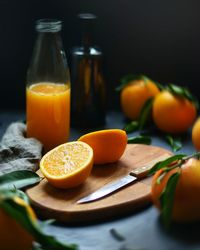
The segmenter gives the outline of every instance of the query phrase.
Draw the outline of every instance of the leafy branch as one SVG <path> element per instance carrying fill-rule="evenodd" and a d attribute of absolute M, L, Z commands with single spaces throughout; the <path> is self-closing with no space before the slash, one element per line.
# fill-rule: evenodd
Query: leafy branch
<path fill-rule="evenodd" d="M 190 92 L 188 88 L 175 85 L 176 84 L 168 84 L 166 88 L 167 90 L 173 94 L 177 95 L 181 97 L 183 97 L 187 99 L 192 102 L 193 102 L 194 106 L 195 104 L 196 109 L 199 109 L 199 103 L 196 97 L 193 96 L 191 92 Z"/>
<path fill-rule="evenodd" d="M 50 250 L 76 250 L 77 246 L 73 244 L 69 245 L 63 243 L 59 241 L 54 237 L 50 235 L 45 234 L 42 230 L 38 221 L 31 216 L 29 210 L 28 210 L 26 205 L 16 202 L 16 197 L 20 197 L 22 199 L 26 202 L 27 198 L 25 194 L 21 191 L 17 190 L 1 190 L 0 193 L 0 208 L 4 209 L 8 215 L 12 217 L 14 219 L 33 236 L 35 240 L 39 243 L 42 248 Z"/>
<path fill-rule="evenodd" d="M 132 82 L 132 81 L 143 80 L 145 84 L 148 80 L 150 80 L 147 76 L 140 74 L 139 75 L 133 74 L 129 74 L 125 76 L 120 80 L 120 85 L 115 89 L 118 93 L 119 92 L 126 86 Z"/>
<path fill-rule="evenodd" d="M 149 117 L 150 117 L 153 103 L 154 98 L 152 97 L 145 102 L 140 113 L 140 115 L 138 121 L 132 121 L 125 126 L 124 129 L 127 133 L 129 133 L 134 132 L 138 130 L 142 130 L 145 126 L 147 122 Z"/>
<path fill-rule="evenodd" d="M 164 224 L 167 229 L 169 228 L 171 220 L 170 220 L 173 209 L 173 206 L 175 194 L 176 188 L 180 175 L 180 169 L 179 172 L 177 172 L 171 175 L 167 183 L 166 187 L 161 194 L 160 199 L 162 211 L 161 209 L 161 217 Z"/>
<path fill-rule="evenodd" d="M 25 229 L 29 232 L 38 243 L 34 248 L 40 250 L 44 249 L 53 250 L 73 250 L 77 249 L 77 246 L 73 244 L 68 245 L 59 241 L 54 237 L 50 235 L 45 234 L 42 230 L 43 226 L 52 222 L 52 219 L 42 223 L 38 223 L 37 219 L 31 217 L 28 207 L 29 207 L 29 200 L 26 194 L 19 189 L 35 184 L 41 181 L 41 179 L 36 173 L 29 171 L 24 170 L 20 171 L 14 171 L 4 175 L 0 176 L 0 209 L 2 209 L 11 217 L 15 220 Z M 24 201 L 23 203 L 17 202 L 19 198 Z"/>
<path fill-rule="evenodd" d="M 193 154 L 188 156 L 184 154 L 175 155 L 170 157 L 163 161 L 161 161 L 157 163 L 149 170 L 148 175 L 152 175 L 153 174 L 157 171 L 161 169 L 162 169 L 162 173 L 161 174 L 156 181 L 156 185 L 160 185 L 160 184 L 162 180 L 168 172 L 174 169 L 178 170 L 170 176 L 164 189 L 161 194 L 159 199 L 161 204 L 161 218 L 166 228 L 170 228 L 169 227 L 171 220 L 171 218 L 173 207 L 174 198 L 177 184 L 181 174 L 181 168 L 183 164 L 191 158 L 199 158 L 200 156 L 200 152 L 197 152 Z"/>
<path fill-rule="evenodd" d="M 181 149 L 182 147 L 182 145 L 180 137 L 175 137 L 171 135 L 166 135 L 165 137 L 166 141 L 171 147 L 173 151 L 174 152 L 175 152 Z"/>
<path fill-rule="evenodd" d="M 147 144 L 147 145 L 151 144 L 151 138 L 149 136 L 139 135 L 140 136 L 130 137 L 128 139 L 128 143 L 132 143 L 143 144 Z"/>

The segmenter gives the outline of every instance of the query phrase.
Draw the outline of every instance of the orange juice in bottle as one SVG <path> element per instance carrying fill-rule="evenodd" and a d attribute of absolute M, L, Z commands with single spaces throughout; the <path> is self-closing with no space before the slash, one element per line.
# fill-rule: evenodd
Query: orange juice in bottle
<path fill-rule="evenodd" d="M 54 20 L 45 20 L 47 19 L 37 21 L 36 30 L 38 31 L 38 35 L 34 52 L 30 67 L 27 76 L 26 101 L 27 137 L 34 137 L 41 141 L 44 146 L 45 152 L 46 152 L 58 145 L 67 142 L 69 137 L 70 121 L 70 90 L 69 73 L 66 59 L 62 44 L 61 38 L 59 33 L 61 29 L 61 22 Z"/>

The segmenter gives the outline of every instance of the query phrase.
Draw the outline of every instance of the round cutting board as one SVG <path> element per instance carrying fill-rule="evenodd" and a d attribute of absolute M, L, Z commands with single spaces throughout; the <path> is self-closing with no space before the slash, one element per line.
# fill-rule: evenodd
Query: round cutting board
<path fill-rule="evenodd" d="M 162 148 L 138 144 L 129 144 L 120 160 L 118 162 L 104 165 L 94 166 L 91 174 L 87 180 L 81 185 L 73 189 L 61 190 L 53 187 L 44 179 L 37 185 L 27 190 L 27 193 L 37 213 L 44 218 L 53 218 L 62 222 L 76 222 L 91 221 L 109 218 L 132 212 L 136 209 L 141 208 L 150 203 L 151 177 L 146 178 L 137 181 L 123 188 L 108 196 L 93 202 L 82 204 L 78 204 L 77 201 L 102 187 L 107 184 L 117 180 L 129 174 L 129 173 L 137 168 L 145 167 L 149 164 L 154 164 L 162 159 L 169 157 L 172 153 Z"/>

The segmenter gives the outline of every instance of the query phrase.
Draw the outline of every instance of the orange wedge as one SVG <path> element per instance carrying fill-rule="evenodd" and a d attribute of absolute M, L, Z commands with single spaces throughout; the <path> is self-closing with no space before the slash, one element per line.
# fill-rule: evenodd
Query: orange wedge
<path fill-rule="evenodd" d="M 58 188 L 71 188 L 79 185 L 83 183 L 89 175 L 91 171 L 93 164 L 93 151 L 91 147 L 87 144 L 83 142 L 77 141 L 69 142 L 61 145 L 53 149 L 43 156 L 40 162 L 40 167 L 41 171 L 46 178 L 49 182 L 49 183 Z"/>
<path fill-rule="evenodd" d="M 86 143 L 90 145 L 92 148 L 94 152 L 94 163 L 97 164 L 103 164 L 115 162 L 120 159 L 125 150 L 127 143 L 127 136 L 125 131 L 120 129 L 110 129 L 106 130 L 101 130 L 89 133 L 82 136 L 78 139 L 78 140 Z"/>

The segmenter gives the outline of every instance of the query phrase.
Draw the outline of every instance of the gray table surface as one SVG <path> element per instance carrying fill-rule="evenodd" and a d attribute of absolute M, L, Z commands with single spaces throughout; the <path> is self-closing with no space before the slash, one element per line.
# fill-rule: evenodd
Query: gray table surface
<path fill-rule="evenodd" d="M 78 244 L 81 250 L 102 250 L 106 249 L 113 250 L 160 250 L 173 250 L 186 249 L 191 250 L 200 249 L 200 237 L 199 233 L 200 229 L 200 223 L 196 223 L 191 225 L 181 225 L 173 224 L 169 233 L 165 230 L 160 222 L 158 211 L 152 206 L 148 206 L 148 207 L 128 215 L 110 220 L 93 223 L 75 225 L 55 223 L 55 224 L 46 226 L 46 232 L 54 235 L 65 242 Z M 7 126 L 12 122 L 26 119 L 23 112 L 1 112 L 0 117 L 0 137 L 2 136 Z M 125 123 L 122 115 L 117 112 L 110 112 L 107 116 L 106 128 L 122 128 Z M 189 132 L 184 138 L 183 143 L 183 148 L 179 151 L 189 154 L 195 151 L 191 141 L 191 136 Z M 152 145 L 159 146 L 170 149 L 163 139 L 158 134 L 153 136 Z M 71 140 L 77 139 L 82 134 L 87 131 L 79 131 L 75 129 L 71 129 Z M 111 232 L 114 229 L 125 238 L 122 240 L 117 239 Z"/>

